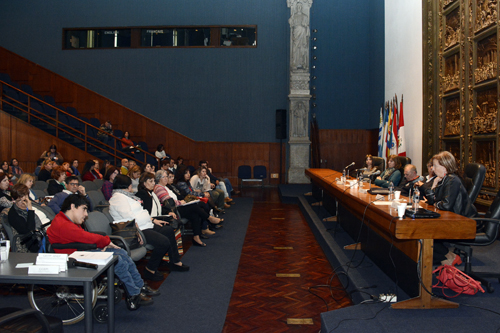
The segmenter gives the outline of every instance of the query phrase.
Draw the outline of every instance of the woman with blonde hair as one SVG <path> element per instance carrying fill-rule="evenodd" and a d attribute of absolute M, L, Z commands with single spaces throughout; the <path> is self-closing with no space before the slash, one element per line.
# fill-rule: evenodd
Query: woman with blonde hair
<path fill-rule="evenodd" d="M 135 165 L 133 167 L 129 169 L 127 175 L 132 181 L 132 193 L 137 193 L 139 184 L 139 179 L 141 175 L 141 169 L 139 166 Z"/>
<path fill-rule="evenodd" d="M 390 187 L 389 186 L 391 182 L 395 187 L 398 186 L 401 180 L 401 173 L 399 169 L 401 168 L 401 163 L 397 155 L 391 155 L 388 157 L 386 169 L 380 176 L 375 179 L 375 185 L 386 188 Z"/>

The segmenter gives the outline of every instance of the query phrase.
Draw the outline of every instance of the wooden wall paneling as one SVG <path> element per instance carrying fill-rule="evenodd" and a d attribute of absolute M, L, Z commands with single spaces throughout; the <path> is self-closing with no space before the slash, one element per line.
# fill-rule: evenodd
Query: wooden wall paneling
<path fill-rule="evenodd" d="M 73 102 L 73 86 L 71 83 L 59 76 L 54 76 L 54 84 L 55 88 L 54 90 L 55 94 L 54 96 L 56 103 L 62 105 L 67 106 L 72 104 Z"/>
<path fill-rule="evenodd" d="M 0 144 L 1 160 L 9 160 L 14 157 L 18 159 L 21 167 L 27 172 L 33 172 L 37 161 L 42 153 L 50 147 L 50 145 L 55 144 L 65 160 L 69 161 L 76 158 L 81 162 L 80 170 L 82 168 L 85 161 L 89 159 L 96 159 L 92 155 L 78 149 L 62 140 L 54 137 L 37 128 L 2 111 L 0 111 Z"/>

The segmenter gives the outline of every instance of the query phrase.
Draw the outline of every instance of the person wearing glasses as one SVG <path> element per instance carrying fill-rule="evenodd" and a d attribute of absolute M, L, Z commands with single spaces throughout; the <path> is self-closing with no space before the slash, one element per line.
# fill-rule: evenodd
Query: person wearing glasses
<path fill-rule="evenodd" d="M 57 193 L 50 201 L 48 205 L 54 212 L 56 215 L 60 212 L 62 205 L 65 199 L 71 194 L 80 194 L 84 196 L 89 200 L 90 204 L 90 211 L 92 211 L 93 207 L 88 196 L 85 191 L 85 188 L 79 184 L 79 179 L 75 176 L 71 176 L 66 179 L 67 183 L 66 185 L 66 189 L 61 192 Z"/>

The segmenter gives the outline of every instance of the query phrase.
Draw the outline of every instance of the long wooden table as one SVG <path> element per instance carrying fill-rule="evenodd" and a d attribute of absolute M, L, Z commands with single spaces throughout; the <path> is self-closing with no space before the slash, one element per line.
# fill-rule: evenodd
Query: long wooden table
<path fill-rule="evenodd" d="M 421 219 L 399 218 L 396 210 L 389 205 L 379 205 L 369 204 L 375 200 L 375 195 L 360 192 L 358 186 L 338 185 L 336 179 L 341 177 L 342 173 L 329 169 L 307 169 L 306 174 L 312 182 L 337 199 L 337 201 L 360 220 L 365 221 L 367 226 L 407 255 L 417 263 L 420 258 L 421 272 L 421 282 L 419 286 L 419 296 L 393 304 L 391 308 L 400 309 L 417 309 L 450 308 L 458 307 L 457 303 L 433 297 L 424 289 L 431 291 L 432 285 L 433 239 L 471 239 L 475 237 L 476 231 L 476 221 L 451 212 L 438 210 L 421 202 L 423 208 L 439 212 L 442 217 L 435 219 Z M 421 250 L 417 240 L 423 241 Z M 368 184 L 364 184 L 363 189 L 368 189 Z"/>

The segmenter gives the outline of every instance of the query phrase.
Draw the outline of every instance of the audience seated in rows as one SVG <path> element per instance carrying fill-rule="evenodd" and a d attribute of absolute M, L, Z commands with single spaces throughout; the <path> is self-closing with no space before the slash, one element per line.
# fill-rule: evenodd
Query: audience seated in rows
<path fill-rule="evenodd" d="M 208 192 L 213 200 L 216 206 L 216 210 L 221 211 L 225 208 L 228 208 L 228 205 L 225 205 L 224 196 L 224 191 L 215 188 L 215 184 L 212 184 L 208 175 L 207 176 L 207 171 L 208 171 L 206 167 L 200 167 L 195 175 L 191 176 L 190 183 L 194 191 L 203 192 Z"/>
<path fill-rule="evenodd" d="M 102 176 L 97 169 L 98 165 L 95 160 L 88 160 L 85 164 L 85 165 L 82 171 L 82 181 L 93 181 L 96 179 L 102 179 Z"/>
<path fill-rule="evenodd" d="M 79 163 L 80 162 L 76 159 L 74 159 L 71 164 L 71 167 L 73 175 L 77 176 L 81 176 L 81 175 L 78 169 Z"/>
<path fill-rule="evenodd" d="M 153 218 L 149 214 L 142 206 L 139 198 L 133 195 L 132 190 L 132 183 L 129 177 L 122 175 L 116 175 L 113 185 L 113 195 L 109 201 L 110 205 L 110 213 L 115 223 L 128 222 L 134 220 L 137 226 L 142 232 L 146 238 L 146 242 L 154 246 L 151 256 L 146 266 L 143 276 L 147 279 L 155 281 L 159 281 L 163 280 L 164 276 L 158 269 L 164 256 L 168 251 L 170 262 L 170 270 L 186 271 L 190 268 L 181 262 L 180 257 L 176 243 L 174 229 L 165 221 Z"/>
<path fill-rule="evenodd" d="M 38 204 L 42 205 L 40 206 L 45 206 L 45 204 L 44 203 L 40 203 L 40 200 L 36 195 L 31 188 L 32 188 L 34 182 L 34 178 L 31 174 L 25 173 L 24 174 L 20 176 L 19 180 L 17 181 L 16 185 L 21 184 L 25 185 L 29 190 L 29 199 L 34 203 L 33 208 L 33 209 L 38 217 L 42 223 L 43 224 L 49 223 L 51 221 L 50 220 L 43 211 L 37 208 Z"/>

